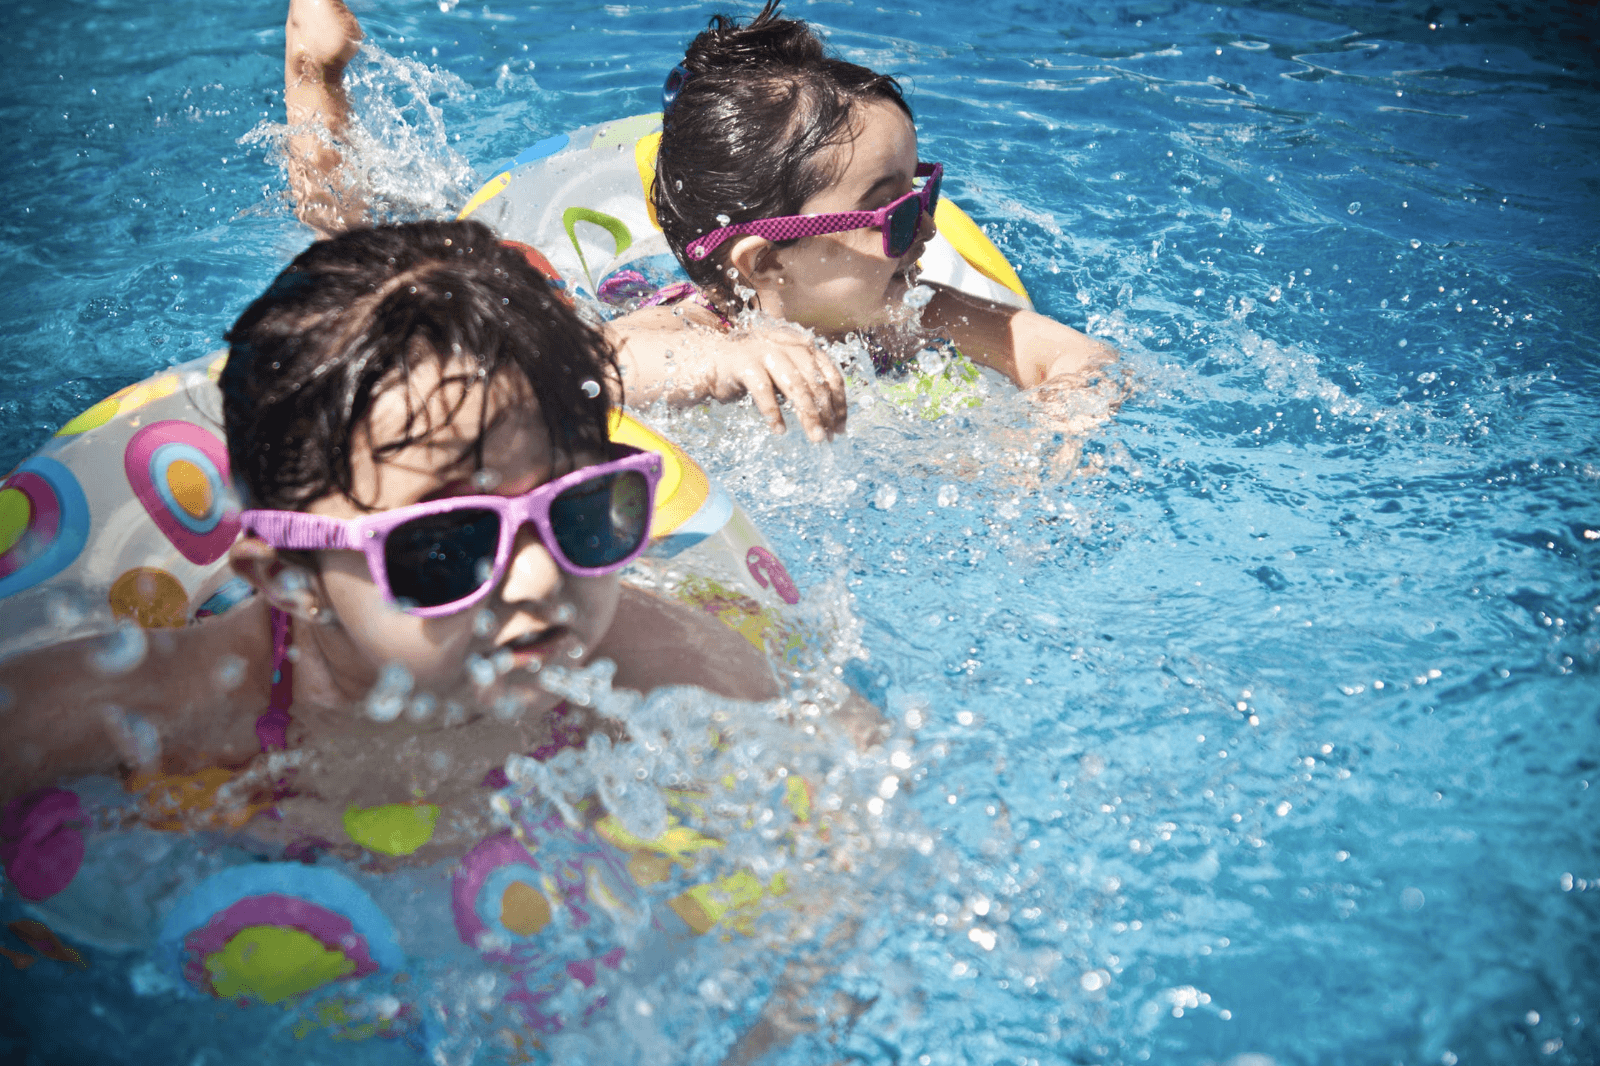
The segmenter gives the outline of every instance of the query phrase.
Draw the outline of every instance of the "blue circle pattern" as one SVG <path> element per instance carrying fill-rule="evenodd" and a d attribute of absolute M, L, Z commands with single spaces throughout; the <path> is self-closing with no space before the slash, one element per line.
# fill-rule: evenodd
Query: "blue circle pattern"
<path fill-rule="evenodd" d="M 149 464 L 151 485 L 171 516 L 186 529 L 197 536 L 203 536 L 212 532 L 223 518 L 226 487 L 214 463 L 203 451 L 189 443 L 174 441 L 160 445 L 152 452 Z M 207 512 L 198 518 L 190 514 L 175 497 L 169 485 L 167 475 L 170 468 L 176 461 L 188 461 L 200 469 L 209 483 L 211 500 Z"/>
<path fill-rule="evenodd" d="M 35 456 L 23 462 L 13 473 L 31 473 L 45 481 L 55 496 L 60 517 L 58 531 L 52 540 L 39 554 L 20 569 L 0 579 L 0 600 L 47 580 L 64 570 L 75 561 L 86 545 L 90 529 L 90 511 L 86 495 L 73 473 L 59 461 L 41 456 Z"/>

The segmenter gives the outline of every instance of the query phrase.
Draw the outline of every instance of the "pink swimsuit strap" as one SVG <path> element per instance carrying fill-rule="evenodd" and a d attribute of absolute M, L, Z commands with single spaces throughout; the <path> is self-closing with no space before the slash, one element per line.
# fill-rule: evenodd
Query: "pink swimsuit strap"
<path fill-rule="evenodd" d="M 684 281 L 665 286 L 639 305 L 645 307 L 668 305 L 687 299 L 694 301 L 714 314 L 725 330 L 733 330 L 733 323 L 691 282 Z"/>
<path fill-rule="evenodd" d="M 276 608 L 271 608 L 270 613 L 273 636 L 273 677 L 267 712 L 258 718 L 255 729 L 263 752 L 287 749 L 287 728 L 291 719 L 289 713 L 293 700 L 293 664 L 289 656 L 292 639 L 291 620 L 288 614 Z"/>

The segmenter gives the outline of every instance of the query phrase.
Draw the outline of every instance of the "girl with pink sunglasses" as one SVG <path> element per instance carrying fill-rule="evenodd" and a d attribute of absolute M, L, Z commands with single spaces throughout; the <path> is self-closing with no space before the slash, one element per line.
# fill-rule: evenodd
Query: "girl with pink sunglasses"
<path fill-rule="evenodd" d="M 806 22 L 782 18 L 775 0 L 746 24 L 720 14 L 694 40 L 663 86 L 663 126 L 652 198 L 662 230 L 691 283 L 666 288 L 640 309 L 609 323 L 632 404 L 752 398 L 775 432 L 786 430 L 782 396 L 811 440 L 821 441 L 846 428 L 845 377 L 824 344 L 855 334 L 868 341 L 877 369 L 885 372 L 932 341 L 949 341 L 976 363 L 998 370 L 1020 387 L 1058 394 L 1081 388 L 1117 359 L 1116 350 L 1046 316 L 997 304 L 936 284 L 917 324 L 901 299 L 916 281 L 918 259 L 931 236 L 944 168 L 920 158 L 912 113 L 894 79 L 829 55 Z M 341 71 L 358 49 L 362 29 L 340 0 L 291 0 L 287 30 L 285 97 L 290 125 L 298 130 L 289 147 L 290 174 L 302 219 L 327 234 L 361 219 L 366 209 L 348 183 L 336 145 L 347 121 Z"/>
<path fill-rule="evenodd" d="M 721 14 L 693 41 L 663 90 L 664 119 L 652 199 L 668 243 L 692 281 L 674 307 L 649 306 L 613 322 L 632 402 L 751 396 L 776 432 L 785 428 L 776 393 L 786 397 L 810 438 L 817 441 L 845 428 L 844 381 L 831 356 L 817 344 L 855 333 L 867 339 L 880 370 L 935 339 L 948 340 L 973 361 L 1001 371 L 1021 388 L 1078 386 L 1116 359 L 1115 350 L 1045 316 L 999 305 L 937 285 L 914 330 L 902 298 L 916 279 L 916 262 L 935 231 L 933 213 L 944 174 L 942 165 L 920 159 L 912 113 L 894 79 L 829 55 L 806 23 L 782 17 L 772 0 L 744 26 Z M 740 320 L 746 308 L 760 315 Z"/>
<path fill-rule="evenodd" d="M 763 655 L 713 617 L 620 584 L 617 572 L 644 550 L 661 459 L 608 441 L 608 389 L 617 372 L 609 342 L 556 296 L 544 278 L 481 224 L 461 221 L 355 230 L 308 248 L 237 320 L 221 381 L 229 461 L 246 506 L 229 562 L 259 594 L 220 617 L 180 630 L 151 632 L 148 653 L 132 669 L 95 668 L 100 639 L 65 644 L 0 664 L 0 691 L 6 694 L 7 743 L 0 747 L 0 801 L 71 778 L 125 769 L 189 775 L 210 767 L 238 768 L 285 749 L 298 760 L 266 797 L 276 815 L 250 822 L 247 834 L 284 843 L 311 839 L 352 851 L 346 811 L 424 802 L 449 811 L 414 855 L 422 861 L 458 855 L 490 832 L 483 785 L 511 754 L 580 746 L 601 723 L 538 684 L 543 666 L 578 667 L 601 655 L 617 663 L 614 685 L 641 690 L 687 683 L 742 700 L 774 698 L 777 686 Z M 380 679 L 403 676 L 408 713 L 390 722 L 363 712 Z"/>

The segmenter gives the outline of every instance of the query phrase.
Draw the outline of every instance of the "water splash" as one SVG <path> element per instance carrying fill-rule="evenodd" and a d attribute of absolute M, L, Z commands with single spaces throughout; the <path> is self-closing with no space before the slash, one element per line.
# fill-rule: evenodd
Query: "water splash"
<path fill-rule="evenodd" d="M 457 75 L 411 58 L 392 55 L 368 40 L 344 74 L 351 105 L 344 160 L 356 187 L 365 197 L 374 223 L 451 216 L 466 202 L 479 182 L 473 168 L 452 146 L 439 100 L 460 104 L 470 91 Z M 284 147 L 291 130 L 282 123 L 263 122 L 238 139 L 242 145 L 266 145 L 274 149 L 281 166 L 286 166 Z M 326 137 L 320 127 L 311 132 Z"/>

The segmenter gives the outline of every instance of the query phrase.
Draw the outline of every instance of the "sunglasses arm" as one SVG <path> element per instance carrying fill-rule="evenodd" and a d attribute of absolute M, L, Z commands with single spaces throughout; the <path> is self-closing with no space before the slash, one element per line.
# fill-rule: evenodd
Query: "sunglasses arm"
<path fill-rule="evenodd" d="M 345 520 L 297 512 L 273 510 L 248 510 L 241 513 L 240 520 L 244 529 L 274 547 L 292 550 L 354 549 L 359 551 L 362 547 L 352 524 Z"/>

